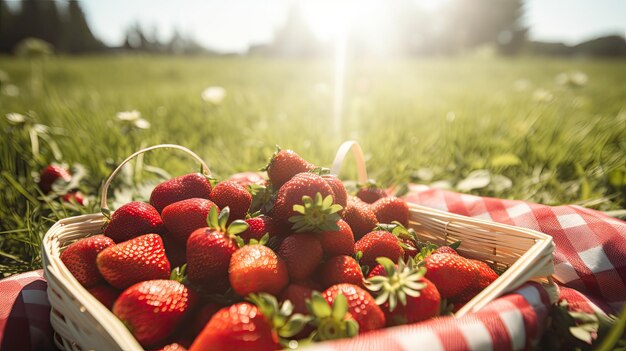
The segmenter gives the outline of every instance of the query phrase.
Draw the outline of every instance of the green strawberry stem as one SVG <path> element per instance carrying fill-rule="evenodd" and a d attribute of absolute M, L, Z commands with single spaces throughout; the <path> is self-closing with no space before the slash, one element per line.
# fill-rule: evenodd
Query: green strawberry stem
<path fill-rule="evenodd" d="M 293 312 L 293 305 L 288 299 L 279 306 L 277 299 L 272 295 L 265 293 L 261 293 L 257 294 L 250 294 L 246 299 L 257 306 L 261 312 L 276 331 L 279 337 L 283 339 L 292 337 L 300 332 L 304 327 L 313 318 L 311 317 L 296 313 L 295 315 Z"/>
<path fill-rule="evenodd" d="M 302 205 L 294 205 L 293 210 L 299 214 L 289 218 L 289 222 L 293 223 L 292 230 L 299 232 L 308 232 L 335 231 L 339 230 L 337 222 L 340 218 L 339 212 L 344 208 L 341 205 L 333 204 L 333 195 L 328 195 L 324 199 L 319 191 L 313 200 L 310 196 L 303 196 L 302 201 Z"/>
<path fill-rule="evenodd" d="M 425 268 L 416 268 L 412 258 L 406 263 L 400 258 L 397 269 L 394 263 L 389 259 L 385 257 L 378 257 L 377 262 L 383 266 L 385 270 L 386 276 L 375 276 L 366 280 L 366 287 L 377 295 L 375 299 L 378 306 L 388 302 L 390 312 L 394 311 L 399 302 L 404 306 L 407 302 L 407 296 L 416 297 L 420 297 L 420 291 L 426 287 L 426 283 L 420 281 L 423 277 L 425 273 Z"/>
<path fill-rule="evenodd" d="M 207 217 L 207 225 L 208 227 L 222 232 L 227 234 L 230 238 L 236 240 L 238 244 L 244 241 L 237 235 L 247 230 L 249 226 L 245 221 L 241 220 L 236 220 L 231 223 L 227 226 L 230 210 L 228 206 L 224 207 L 220 212 L 217 208 L 217 206 L 212 206 Z"/>
<path fill-rule="evenodd" d="M 312 333 L 311 338 L 316 341 L 332 340 L 336 339 L 357 336 L 359 327 L 356 321 L 352 319 L 346 319 L 348 308 L 348 303 L 346 297 L 342 294 L 337 295 L 331 307 L 319 292 L 313 292 L 311 299 L 307 303 L 307 308 L 313 317 L 312 324 L 316 326 L 316 330 Z"/>

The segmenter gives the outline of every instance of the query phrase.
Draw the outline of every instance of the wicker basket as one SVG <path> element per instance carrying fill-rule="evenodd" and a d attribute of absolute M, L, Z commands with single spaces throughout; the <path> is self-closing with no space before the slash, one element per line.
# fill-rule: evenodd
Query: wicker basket
<path fill-rule="evenodd" d="M 556 301 L 556 289 L 551 277 L 554 272 L 554 268 L 552 256 L 554 248 L 551 236 L 533 230 L 476 219 L 437 210 L 415 204 L 409 203 L 410 216 L 408 225 L 415 230 L 420 240 L 442 245 L 453 243 L 460 240 L 462 244 L 457 251 L 465 257 L 477 259 L 487 262 L 498 268 L 506 270 L 502 275 L 458 311 L 455 316 L 460 317 L 470 312 L 477 311 L 488 303 L 507 292 L 514 290 L 529 280 L 534 280 L 545 284 L 552 302 Z M 356 162 L 359 183 L 364 183 L 368 180 L 363 151 L 357 141 L 347 141 L 342 144 L 338 150 L 331 170 L 332 174 L 338 175 L 346 156 L 352 151 Z"/>
<path fill-rule="evenodd" d="M 48 296 L 52 308 L 51 315 L 51 323 L 56 333 L 55 343 L 60 349 L 71 350 L 119 350 L 130 351 L 143 349 L 120 320 L 85 289 L 74 277 L 60 259 L 61 252 L 72 243 L 82 238 L 101 233 L 105 218 L 103 214 L 92 214 L 63 219 L 54 224 L 43 238 L 42 253 L 42 259 L 45 277 L 48 282 Z M 103 186 L 101 208 L 107 209 L 107 192 L 113 177 L 121 170 L 123 166 L 134 158 L 148 151 L 160 148 L 170 148 L 182 151 L 189 155 L 200 163 L 205 174 L 210 175 L 210 170 L 203 160 L 190 150 L 178 145 L 163 144 L 150 147 L 136 152 L 123 161 L 112 173 Z"/>
<path fill-rule="evenodd" d="M 497 280 L 456 313 L 457 317 L 480 308 L 490 301 L 532 279 L 552 282 L 548 277 L 553 273 L 552 255 L 553 247 L 551 237 L 531 230 L 468 218 L 410 204 L 410 226 L 416 230 L 422 240 L 428 240 L 435 243 L 449 243 L 463 239 L 463 244 L 459 250 L 463 255 L 487 261 L 508 269 Z M 121 321 L 82 287 L 60 260 L 60 253 L 69 245 L 79 239 L 101 233 L 105 218 L 102 214 L 92 214 L 63 219 L 54 224 L 43 238 L 42 255 L 45 276 L 48 282 L 48 296 L 52 307 L 51 322 L 56 334 L 55 342 L 59 348 L 67 350 L 143 350 Z M 358 144 L 351 141 L 341 145 L 333 164 L 333 173 L 337 174 L 346 155 L 352 149 L 357 161 L 359 181 L 367 181 L 367 176 L 363 154 Z M 107 208 L 107 191 L 112 179 L 128 161 L 145 152 L 158 148 L 172 148 L 186 152 L 200 163 L 205 171 L 209 172 L 208 167 L 198 156 L 186 148 L 176 145 L 157 145 L 137 152 L 130 156 L 119 165 L 103 186 L 102 207 Z"/>

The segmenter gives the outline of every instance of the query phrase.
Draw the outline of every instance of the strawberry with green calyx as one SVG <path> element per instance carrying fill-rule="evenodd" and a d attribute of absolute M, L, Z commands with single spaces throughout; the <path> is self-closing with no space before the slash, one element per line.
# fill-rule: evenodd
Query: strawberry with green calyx
<path fill-rule="evenodd" d="M 376 264 L 376 259 L 379 257 L 386 257 L 396 262 L 399 258 L 404 256 L 404 251 L 397 237 L 391 233 L 379 230 L 368 233 L 355 243 L 355 250 L 362 252 L 362 257 L 359 263 L 373 268 Z"/>
<path fill-rule="evenodd" d="M 227 226 L 230 210 L 227 206 L 218 213 L 217 207 L 213 206 L 210 210 L 206 220 L 207 227 L 195 230 L 189 237 L 187 241 L 187 268 L 189 281 L 207 292 L 222 292 L 228 288 L 228 268 L 231 257 L 238 250 L 238 243 L 243 244 L 242 240 L 237 235 L 249 228 L 247 223 L 241 220 L 235 220 Z"/>
<path fill-rule="evenodd" d="M 244 220 L 252 202 L 252 195 L 247 190 L 247 189 L 235 182 L 231 181 L 222 181 L 213 188 L 211 192 L 210 198 L 219 208 L 230 207 L 230 221 L 238 219 Z"/>
<path fill-rule="evenodd" d="M 342 214 L 343 219 L 349 224 L 353 232 L 355 240 L 358 240 L 366 234 L 372 231 L 378 222 L 376 216 L 368 204 L 361 202 L 362 201 L 349 200 L 347 206 Z"/>
<path fill-rule="evenodd" d="M 247 245 L 240 248 L 232 255 L 228 268 L 229 280 L 233 289 L 238 295 L 243 296 L 253 293 L 265 292 L 274 295 L 279 294 L 287 285 L 289 281 L 288 271 L 285 263 L 282 258 L 278 257 L 275 252 L 266 246 L 258 245 Z"/>
<path fill-rule="evenodd" d="M 416 257 L 419 253 L 419 242 L 416 235 L 415 231 L 411 228 L 407 228 L 399 222 L 394 221 L 390 224 L 380 223 L 376 226 L 375 230 L 382 230 L 387 231 L 395 235 L 398 239 L 401 246 L 404 250 L 404 259 L 407 260 L 410 258 Z"/>
<path fill-rule="evenodd" d="M 356 285 L 343 283 L 345 284 L 337 284 L 330 287 L 325 290 L 322 295 L 327 302 L 332 305 L 337 296 L 341 294 L 345 296 L 348 302 L 348 311 L 352 317 L 357 321 L 361 333 L 382 328 L 385 326 L 385 316 L 382 310 L 376 303 L 370 293 Z"/>
<path fill-rule="evenodd" d="M 356 195 L 359 199 L 366 203 L 371 204 L 375 202 L 380 199 L 388 196 L 386 192 L 376 184 L 375 180 L 369 180 L 364 184 L 360 184 Z"/>
<path fill-rule="evenodd" d="M 275 350 L 279 348 L 279 342 L 278 335 L 273 329 L 268 318 L 265 317 L 255 305 L 247 302 L 241 302 L 220 309 L 210 320 L 194 341 L 189 350 L 192 351 L 218 351 L 231 349 L 238 350 Z"/>
<path fill-rule="evenodd" d="M 270 238 L 278 235 L 277 231 L 275 227 L 274 221 L 271 217 L 264 215 L 259 215 L 259 216 L 248 218 L 244 221 L 248 224 L 248 229 L 240 234 L 240 237 L 246 242 L 252 239 L 260 240 L 265 234 L 269 234 Z"/>
<path fill-rule="evenodd" d="M 153 346 L 165 342 L 180 323 L 184 320 L 195 305 L 197 300 L 196 293 L 180 283 L 172 280 L 148 280 L 133 285 L 124 291 L 118 298 L 113 307 L 113 313 L 126 325 L 133 335 L 142 346 Z"/>
<path fill-rule="evenodd" d="M 290 279 L 297 281 L 306 279 L 316 270 L 323 258 L 323 251 L 322 246 L 318 239 L 313 235 L 302 233 L 287 236 L 282 242 L 277 253 L 285 262 L 289 275 Z"/>
<path fill-rule="evenodd" d="M 315 341 L 335 340 L 336 339 L 353 337 L 359 334 L 359 325 L 352 317 L 348 310 L 349 308 L 347 298 L 341 293 L 336 296 L 331 304 L 318 292 L 313 292 L 310 300 L 307 306 L 309 312 L 313 317 L 312 324 L 317 328 L 310 337 Z"/>
<path fill-rule="evenodd" d="M 276 151 L 272 156 L 267 165 L 261 170 L 266 171 L 274 189 L 279 189 L 284 184 L 295 176 L 296 174 L 312 170 L 316 167 L 304 159 L 292 150 L 283 150 L 276 144 Z"/>
<path fill-rule="evenodd" d="M 323 198 L 321 194 L 317 193 L 314 198 L 307 196 L 303 196 L 302 201 L 302 205 L 294 205 L 292 210 L 298 213 L 298 214 L 289 218 L 289 222 L 293 223 L 292 230 L 299 232 L 314 231 L 312 232 L 329 231 L 334 231 L 338 230 L 337 221 L 341 218 L 339 212 L 343 209 L 339 204 L 333 204 L 333 196 L 329 195 Z"/>
<path fill-rule="evenodd" d="M 287 182 L 278 190 L 272 211 L 272 216 L 280 221 L 287 223 L 291 217 L 303 214 L 294 210 L 294 205 L 303 205 L 303 197 L 308 196 L 311 200 L 311 205 L 318 205 L 313 200 L 319 192 L 322 200 L 320 204 L 324 204 L 323 200 L 329 196 L 333 196 L 333 190 L 321 176 L 307 172 L 297 174 Z M 311 209 L 313 215 L 320 213 L 316 206 Z M 330 208 L 333 203 L 332 199 L 330 203 L 326 208 Z M 326 214 L 325 211 L 320 214 Z M 313 222 L 317 225 L 319 223 Z"/>
<path fill-rule="evenodd" d="M 371 205 L 371 209 L 375 214 L 379 223 L 390 223 L 394 221 L 399 221 L 403 226 L 408 226 L 409 222 L 409 209 L 406 201 L 391 195 L 390 197 L 385 197 L 378 200 Z"/>
<path fill-rule="evenodd" d="M 190 174 L 182 175 L 165 181 L 157 185 L 152 191 L 149 202 L 154 206 L 160 214 L 165 207 L 176 202 L 192 198 L 198 198 L 209 199 L 212 190 L 211 179 L 206 175 L 199 173 L 192 173 Z"/>
<path fill-rule="evenodd" d="M 370 278 L 366 281 L 366 287 L 377 295 L 375 300 L 377 304 L 381 305 L 386 317 L 387 325 L 394 325 L 419 322 L 439 315 L 441 297 L 434 284 L 424 277 L 425 269 L 416 267 L 411 259 L 406 263 L 401 258 L 397 265 L 387 258 L 381 257 L 376 260 L 384 269 L 384 273 L 377 275 L 370 274 Z"/>
<path fill-rule="evenodd" d="M 286 346 L 288 339 L 293 337 L 299 333 L 306 326 L 308 322 L 312 320 L 312 317 L 297 313 L 294 313 L 294 306 L 289 300 L 283 301 L 280 306 L 275 296 L 264 293 L 258 294 L 251 294 L 247 296 L 246 300 L 256 305 L 261 313 L 269 320 L 273 328 L 276 332 L 282 345 Z"/>

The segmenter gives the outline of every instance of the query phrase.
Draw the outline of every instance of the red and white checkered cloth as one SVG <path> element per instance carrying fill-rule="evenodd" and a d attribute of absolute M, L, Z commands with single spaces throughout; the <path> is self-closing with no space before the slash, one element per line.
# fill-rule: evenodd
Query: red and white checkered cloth
<path fill-rule="evenodd" d="M 555 245 L 555 278 L 560 285 L 560 298 L 568 301 L 570 309 L 588 312 L 599 311 L 618 313 L 626 301 L 626 222 L 605 216 L 601 213 L 576 206 L 564 206 L 552 207 L 520 201 L 505 200 L 466 195 L 412 184 L 406 199 L 415 203 L 463 215 L 529 228 L 552 235 Z M 450 317 L 439 318 L 415 325 L 410 325 L 375 331 L 353 339 L 317 344 L 312 349 L 325 350 L 357 349 L 362 350 L 415 350 L 419 349 L 448 350 L 519 350 L 533 348 L 544 331 L 549 302 L 546 292 L 536 283 L 528 283 L 512 293 L 495 300 L 476 313 L 457 319 Z M 46 288 L 40 270 L 5 279 L 0 282 L 0 350 L 53 349 L 52 336 L 48 313 L 50 309 L 45 298 Z"/>

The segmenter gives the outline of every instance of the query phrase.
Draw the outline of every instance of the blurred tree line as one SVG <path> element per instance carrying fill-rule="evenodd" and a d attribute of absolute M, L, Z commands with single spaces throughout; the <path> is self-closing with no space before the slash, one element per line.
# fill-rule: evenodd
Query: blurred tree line
<path fill-rule="evenodd" d="M 10 53 L 18 43 L 27 38 L 39 38 L 53 45 L 56 51 L 68 53 L 75 53 L 101 51 L 106 47 L 101 42 L 95 38 L 88 25 L 84 14 L 77 0 L 68 0 L 65 7 L 60 8 L 57 1 L 22 0 L 17 11 L 10 9 L 5 0 L 0 0 L 0 52 Z"/>
<path fill-rule="evenodd" d="M 56 52 L 71 54 L 118 51 L 135 51 L 161 53 L 177 53 L 186 54 L 209 53 L 210 51 L 197 44 L 194 40 L 176 31 L 169 41 L 159 41 L 155 27 L 149 34 L 138 24 L 131 25 L 126 32 L 126 39 L 123 45 L 119 47 L 108 47 L 96 38 L 89 27 L 87 20 L 78 0 L 19 0 L 19 6 L 10 7 L 7 0 L 0 0 L 0 53 L 13 53 L 20 42 L 28 38 L 38 38 L 51 44 Z"/>
<path fill-rule="evenodd" d="M 348 37 L 349 51 L 354 56 L 372 55 L 414 56 L 419 55 L 452 55 L 475 51 L 506 55 L 529 54 L 571 56 L 626 56 L 626 43 L 621 35 L 598 38 L 573 46 L 557 43 L 530 42 L 527 38 L 528 28 L 523 24 L 524 0 L 449 0 L 434 12 L 425 10 L 417 0 L 395 0 L 386 2 L 384 9 L 368 16 L 364 21 L 354 23 Z M 160 40 L 157 26 L 147 30 L 137 23 L 127 29 L 125 42 L 117 47 L 108 47 L 95 37 L 90 29 L 78 0 L 27 0 L 15 1 L 8 7 L 8 0 L 0 0 L 0 53 L 12 53 L 20 41 L 30 37 L 38 38 L 51 43 L 56 52 L 73 54 L 90 52 L 117 51 L 134 51 L 154 53 L 195 54 L 209 54 L 216 53 L 203 47 L 190 37 L 175 31 L 169 40 Z M 255 55 L 300 57 L 322 56 L 332 52 L 332 44 L 320 41 L 308 26 L 301 5 L 304 0 L 293 0 L 289 9 L 286 22 L 274 32 L 274 38 L 270 43 L 251 46 L 248 53 Z"/>

